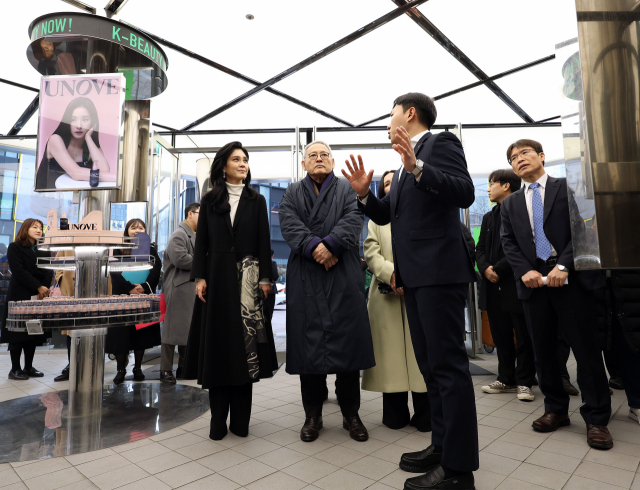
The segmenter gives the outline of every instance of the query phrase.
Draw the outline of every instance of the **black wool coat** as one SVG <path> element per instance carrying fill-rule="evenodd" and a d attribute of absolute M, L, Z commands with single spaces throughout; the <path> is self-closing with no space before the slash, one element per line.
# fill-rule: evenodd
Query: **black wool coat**
<path fill-rule="evenodd" d="M 250 382 L 241 316 L 241 306 L 236 263 L 249 255 L 259 259 L 259 279 L 271 279 L 271 252 L 269 226 L 266 201 L 262 195 L 253 194 L 245 188 L 240 198 L 233 225 L 232 226 L 229 211 L 218 212 L 213 206 L 209 193 L 202 198 L 197 228 L 196 241 L 190 280 L 205 279 L 207 283 L 206 304 L 196 297 L 191 324 L 184 369 L 184 379 L 195 379 L 206 389 L 219 386 L 240 385 Z M 268 344 L 258 344 L 258 354 L 260 367 L 259 378 L 271 378 L 278 365 L 270 320 L 265 318 L 265 326 Z"/>
<path fill-rule="evenodd" d="M 291 249 L 287 269 L 287 358 L 286 371 L 291 374 L 325 374 L 345 372 L 371 368 L 375 365 L 372 339 L 365 297 L 364 276 L 358 251 L 360 234 L 364 223 L 364 216 L 357 206 L 356 195 L 347 180 L 335 177 L 317 198 L 312 185 L 306 178 L 289 186 L 285 192 L 279 208 L 279 217 L 282 234 Z M 304 256 L 305 249 L 314 238 L 322 238 L 329 236 L 341 250 L 337 264 L 327 271 L 324 266 Z"/>
<path fill-rule="evenodd" d="M 13 242 L 8 245 L 7 259 L 12 276 L 10 281 L 3 318 L 0 342 L 5 343 L 11 343 L 28 342 L 34 345 L 42 345 L 46 339 L 52 337 L 50 332 L 40 335 L 29 335 L 25 332 L 10 332 L 6 327 L 6 320 L 8 316 L 8 306 L 10 301 L 17 301 L 30 300 L 32 296 L 37 295 L 39 286 L 50 287 L 53 276 L 53 270 L 37 268 L 37 257 L 44 257 L 51 258 L 51 252 L 32 250 L 31 245 L 23 246 L 17 242 Z"/>

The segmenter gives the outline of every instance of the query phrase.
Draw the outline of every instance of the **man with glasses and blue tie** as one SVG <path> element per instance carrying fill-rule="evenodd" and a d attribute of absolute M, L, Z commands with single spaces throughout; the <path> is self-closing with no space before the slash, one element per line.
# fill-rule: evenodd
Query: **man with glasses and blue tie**
<path fill-rule="evenodd" d="M 574 264 L 569 207 L 575 204 L 564 178 L 555 178 L 546 174 L 544 167 L 545 155 L 541 144 L 534 140 L 520 139 L 508 147 L 507 158 L 517 176 L 524 180 L 524 187 L 506 198 L 502 204 L 501 215 L 502 219 L 501 236 L 504 253 L 515 274 L 518 296 L 522 300 L 528 329 L 533 345 L 540 388 L 545 396 L 545 414 L 532 423 L 534 430 L 541 432 L 550 432 L 569 424 L 569 396 L 563 388 L 557 357 L 558 327 L 562 330 L 574 353 L 578 366 L 583 402 L 580 412 L 587 426 L 587 442 L 592 448 L 609 449 L 614 445 L 607 426 L 611 413 L 611 401 L 607 379 L 597 337 L 597 317 L 593 290 L 604 286 L 604 278 L 600 271 L 575 271 Z"/>

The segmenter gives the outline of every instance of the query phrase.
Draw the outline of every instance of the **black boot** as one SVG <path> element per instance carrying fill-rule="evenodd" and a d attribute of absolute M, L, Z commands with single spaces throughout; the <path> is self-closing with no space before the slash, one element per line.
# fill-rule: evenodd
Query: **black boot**
<path fill-rule="evenodd" d="M 133 371 L 133 377 L 134 381 L 143 381 L 145 380 L 145 376 L 142 371 L 141 368 L 135 368 L 131 371 Z"/>
<path fill-rule="evenodd" d="M 441 451 L 438 451 L 436 447 L 432 444 L 424 450 L 416 452 L 404 453 L 401 458 L 400 464 L 400 468 L 405 471 L 415 473 L 423 473 L 432 470 L 435 466 L 440 464 L 442 455 Z"/>
<path fill-rule="evenodd" d="M 114 384 L 118 385 L 122 383 L 123 383 L 124 380 L 126 375 L 126 369 L 121 369 L 123 370 L 118 370 L 116 375 L 113 380 Z"/>

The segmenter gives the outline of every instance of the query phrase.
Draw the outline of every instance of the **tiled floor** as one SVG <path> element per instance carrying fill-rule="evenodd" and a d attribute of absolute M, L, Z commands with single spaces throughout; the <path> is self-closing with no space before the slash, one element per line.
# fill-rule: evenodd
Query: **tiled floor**
<path fill-rule="evenodd" d="M 299 430 L 303 420 L 298 377 L 287 375 L 282 368 L 273 379 L 260 382 L 254 389 L 253 414 L 249 438 L 239 438 L 231 434 L 221 441 L 209 441 L 207 415 L 181 427 L 145 440 L 95 452 L 35 462 L 0 464 L 0 490 L 102 489 L 161 490 L 171 488 L 229 490 L 244 488 L 251 490 L 363 490 L 401 489 L 408 474 L 398 469 L 398 461 L 403 452 L 422 449 L 429 445 L 430 435 L 417 432 L 411 427 L 395 432 L 381 425 L 381 397 L 378 393 L 362 392 L 361 416 L 369 430 L 370 440 L 364 443 L 353 442 L 342 428 L 342 419 L 331 388 L 329 401 L 324 408 L 324 429 L 316 442 L 304 443 L 299 440 Z M 616 391 L 613 400 L 614 417 L 609 426 L 615 440 L 614 449 L 605 452 L 589 449 L 586 443 L 585 426 L 578 412 L 573 413 L 571 426 L 550 434 L 534 433 L 530 422 L 542 413 L 542 397 L 537 389 L 534 403 L 517 402 L 512 395 L 484 395 L 479 386 L 494 379 L 475 376 L 481 453 L 480 469 L 475 473 L 477 490 L 522 490 L 545 489 L 586 490 L 629 489 L 640 490 L 640 425 L 627 418 L 628 407 L 623 392 Z M 63 352 L 38 353 L 34 365 L 47 374 L 43 379 L 10 383 L 5 376 L 9 369 L 9 356 L 0 354 L 0 401 L 67 387 L 65 383 L 53 383 L 52 379 L 67 362 Z M 479 365 L 495 372 L 497 361 L 495 356 L 487 356 Z M 115 373 L 114 362 L 107 362 L 106 374 L 109 380 Z M 578 410 L 579 398 L 572 398 L 571 410 Z M 575 377 L 575 364 L 569 369 Z"/>

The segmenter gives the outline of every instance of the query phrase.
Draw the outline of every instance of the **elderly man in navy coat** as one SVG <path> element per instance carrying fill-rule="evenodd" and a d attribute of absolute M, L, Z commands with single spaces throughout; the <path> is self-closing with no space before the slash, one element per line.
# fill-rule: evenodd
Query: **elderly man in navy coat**
<path fill-rule="evenodd" d="M 302 398 L 306 419 L 300 435 L 302 441 L 310 442 L 316 439 L 322 426 L 322 407 L 326 394 L 326 374 L 336 374 L 336 391 L 343 418 L 343 426 L 355 441 L 368 440 L 368 434 L 358 415 L 360 404 L 360 384 L 359 371 L 375 365 L 373 347 L 364 291 L 364 275 L 360 264 L 359 249 L 360 234 L 364 224 L 364 215 L 358 208 L 355 194 L 348 182 L 335 176 L 333 170 L 335 164 L 329 144 L 318 141 L 306 146 L 302 165 L 308 176 L 287 187 L 279 208 L 279 218 L 282 235 L 291 249 L 287 269 L 287 347 L 286 372 L 300 375 Z"/>
<path fill-rule="evenodd" d="M 415 490 L 425 488 L 474 489 L 473 472 L 479 465 L 476 411 L 474 394 L 464 342 L 465 330 L 464 311 L 469 283 L 477 280 L 460 225 L 460 208 L 468 208 L 474 201 L 474 189 L 460 141 L 450 131 L 433 134 L 429 131 L 436 119 L 436 110 L 432 99 L 420 93 L 409 93 L 395 100 L 388 129 L 393 148 L 400 154 L 403 165 L 394 176 L 390 192 L 380 201 L 369 190 L 374 171 L 366 173 L 361 157 L 346 162 L 350 173 L 343 172 L 358 195 L 360 204 L 366 215 L 379 225 L 391 224 L 395 272 L 390 285 L 405 296 L 411 336 L 418 364 L 426 382 L 432 413 L 432 444 L 424 450 L 403 455 L 399 466 L 406 471 L 426 473 L 406 480 L 405 489 Z"/>

